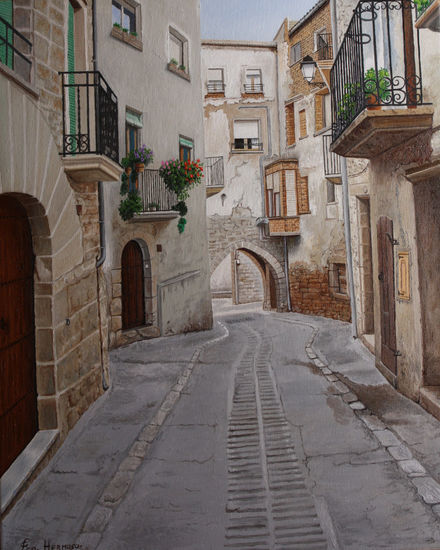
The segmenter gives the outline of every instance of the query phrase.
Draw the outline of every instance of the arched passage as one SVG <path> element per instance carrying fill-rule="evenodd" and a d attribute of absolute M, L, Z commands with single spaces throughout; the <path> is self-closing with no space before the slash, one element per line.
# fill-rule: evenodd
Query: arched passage
<path fill-rule="evenodd" d="M 128 329 L 140 326 L 145 324 L 145 309 L 144 264 L 142 251 L 137 241 L 131 240 L 126 245 L 123 250 L 121 260 L 122 301 L 122 329 Z"/>
<path fill-rule="evenodd" d="M 1 306 L 0 315 L 0 446 L 2 450 L 0 465 L 0 476 L 6 471 L 15 459 L 32 439 L 38 428 L 35 343 L 34 292 L 34 255 L 31 229 L 26 211 L 20 202 L 12 196 L 0 195 L 0 259 L 0 302 Z"/>
<path fill-rule="evenodd" d="M 251 242 L 239 241 L 220 251 L 214 256 L 211 262 L 211 276 L 228 254 L 232 256 L 232 262 L 231 266 L 232 272 L 232 285 L 234 285 L 234 278 L 236 275 L 234 264 L 237 251 L 246 255 L 259 270 L 263 281 L 264 292 L 263 307 L 266 309 L 277 309 L 277 311 L 285 311 L 287 308 L 287 295 L 283 268 L 277 259 L 267 251 Z"/>

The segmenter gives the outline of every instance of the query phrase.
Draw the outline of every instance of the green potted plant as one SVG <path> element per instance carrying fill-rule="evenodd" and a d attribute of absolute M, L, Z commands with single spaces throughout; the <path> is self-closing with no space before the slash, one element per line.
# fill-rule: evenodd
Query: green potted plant
<path fill-rule="evenodd" d="M 182 64 L 178 66 L 180 67 L 179 68 L 180 70 L 185 72 L 186 70 L 186 66 Z"/>
<path fill-rule="evenodd" d="M 114 24 L 113 22 L 113 27 L 118 29 L 122 29 L 122 27 L 119 23 L 115 22 Z"/>
<path fill-rule="evenodd" d="M 390 100 L 391 94 L 389 89 L 391 81 L 389 71 L 385 68 L 380 68 L 376 74 L 375 68 L 370 68 L 365 72 L 364 79 L 364 86 L 365 96 L 367 103 L 367 108 L 372 109 L 380 109 L 380 104 L 385 103 Z"/>
<path fill-rule="evenodd" d="M 188 210 L 186 200 L 189 196 L 189 191 L 196 185 L 200 183 L 203 175 L 203 168 L 200 159 L 193 161 L 182 161 L 174 159 L 162 163 L 159 174 L 163 179 L 168 190 L 175 192 L 178 202 L 172 209 L 178 211 L 180 215 L 178 226 L 179 233 L 183 232 L 187 222 L 185 216 Z"/>
<path fill-rule="evenodd" d="M 359 95 L 360 89 L 360 85 L 358 81 L 354 83 L 346 83 L 344 87 L 344 93 L 341 99 L 338 103 L 337 108 L 338 106 L 337 117 L 346 122 L 351 121 L 354 117 L 356 113 L 357 99 Z"/>
<path fill-rule="evenodd" d="M 178 62 L 175 58 L 171 58 L 170 60 L 170 64 L 173 65 L 177 66 L 176 67 L 180 64 Z"/>
<path fill-rule="evenodd" d="M 415 3 L 417 16 L 418 17 L 423 13 L 432 2 L 432 0 L 414 0 L 414 5 Z"/>
<path fill-rule="evenodd" d="M 120 203 L 119 208 L 119 212 L 122 219 L 126 221 L 132 218 L 134 214 L 142 212 L 143 205 L 142 200 L 138 190 L 138 174 L 143 172 L 146 164 L 153 162 L 153 151 L 144 145 L 132 151 L 125 157 L 121 160 L 121 164 L 124 169 L 121 178 L 121 182 L 120 193 L 123 198 Z"/>

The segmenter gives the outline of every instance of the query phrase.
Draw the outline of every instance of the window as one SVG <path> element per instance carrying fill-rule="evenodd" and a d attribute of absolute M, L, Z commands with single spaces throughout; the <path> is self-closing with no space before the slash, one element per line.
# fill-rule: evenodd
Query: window
<path fill-rule="evenodd" d="M 314 32 L 314 51 L 316 51 L 321 48 L 324 44 L 327 44 L 326 28 L 322 26 L 322 28 Z"/>
<path fill-rule="evenodd" d="M 244 87 L 245 93 L 261 93 L 263 90 L 262 78 L 260 69 L 246 69 L 245 74 L 245 82 Z"/>
<path fill-rule="evenodd" d="M 332 122 L 331 103 L 331 95 L 330 93 L 323 95 L 323 120 L 325 128 L 327 128 L 331 127 Z"/>
<path fill-rule="evenodd" d="M 140 135 L 142 127 L 142 115 L 134 111 L 127 109 L 126 112 L 126 153 L 127 155 L 132 151 L 137 148 L 140 144 Z"/>
<path fill-rule="evenodd" d="M 274 217 L 281 217 L 281 205 L 280 188 L 281 172 L 278 171 L 273 173 L 266 176 L 267 203 L 266 207 L 267 209 L 267 216 L 271 218 Z"/>
<path fill-rule="evenodd" d="M 233 148 L 237 150 L 262 150 L 262 143 L 260 143 L 260 139 L 259 120 L 242 120 L 240 121 L 234 121 L 234 139 Z"/>
<path fill-rule="evenodd" d="M 331 97 L 329 93 L 324 94 L 322 93 L 317 93 L 315 96 L 315 132 L 318 132 L 325 128 L 329 128 L 331 125 Z"/>
<path fill-rule="evenodd" d="M 335 263 L 331 265 L 330 274 L 330 284 L 334 293 L 339 294 L 346 296 L 348 295 L 347 283 L 346 272 L 346 263 Z"/>
<path fill-rule="evenodd" d="M 225 88 L 224 83 L 224 74 L 223 69 L 219 68 L 209 68 L 208 71 L 207 89 L 208 93 L 223 93 Z"/>
<path fill-rule="evenodd" d="M 306 113 L 305 109 L 303 109 L 299 111 L 299 115 L 300 133 L 300 139 L 306 137 L 307 137 L 307 124 Z"/>
<path fill-rule="evenodd" d="M 175 65 L 181 70 L 187 73 L 189 72 L 188 65 L 189 64 L 188 57 L 188 42 L 179 32 L 174 29 L 170 27 L 169 30 L 169 60 L 170 64 Z"/>
<path fill-rule="evenodd" d="M 291 103 L 285 106 L 286 122 L 286 140 L 287 146 L 292 146 L 295 142 L 295 128 L 294 107 L 294 103 Z"/>
<path fill-rule="evenodd" d="M 334 203 L 336 202 L 335 191 L 335 185 L 331 182 L 327 180 L 326 182 L 327 186 L 327 203 Z"/>
<path fill-rule="evenodd" d="M 115 25 L 116 24 L 127 30 L 131 33 L 137 33 L 136 16 L 136 10 L 135 6 L 130 4 L 127 2 L 122 0 L 116 1 L 117 0 L 112 0 L 112 24 Z"/>
<path fill-rule="evenodd" d="M 194 145 L 192 140 L 191 139 L 180 136 L 179 139 L 179 160 L 182 161 L 189 161 L 193 159 L 193 151 Z"/>
<path fill-rule="evenodd" d="M 290 64 L 292 65 L 300 61 L 301 57 L 301 44 L 302 43 L 298 42 L 290 47 Z"/>

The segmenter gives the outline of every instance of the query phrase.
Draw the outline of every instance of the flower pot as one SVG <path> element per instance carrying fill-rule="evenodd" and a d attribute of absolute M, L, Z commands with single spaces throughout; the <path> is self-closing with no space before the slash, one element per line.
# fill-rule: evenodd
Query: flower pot
<path fill-rule="evenodd" d="M 125 168 L 125 172 L 128 177 L 132 171 L 132 167 L 129 166 Z"/>
<path fill-rule="evenodd" d="M 143 173 L 145 168 L 145 164 L 143 163 L 136 163 L 135 166 L 136 172 L 141 173 Z"/>
<path fill-rule="evenodd" d="M 376 96 L 372 94 L 371 94 L 366 97 L 367 101 L 367 109 L 370 110 L 379 110 L 382 108 L 381 107 Z"/>

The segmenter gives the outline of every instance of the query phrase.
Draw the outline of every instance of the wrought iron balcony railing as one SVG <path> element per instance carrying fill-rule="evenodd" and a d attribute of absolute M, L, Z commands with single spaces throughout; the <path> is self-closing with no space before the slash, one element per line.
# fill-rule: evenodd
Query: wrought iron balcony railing
<path fill-rule="evenodd" d="M 423 96 L 420 55 L 420 45 L 418 31 L 414 31 L 415 6 L 412 0 L 361 0 L 355 9 L 331 71 L 332 105 L 333 123 L 332 134 L 334 142 L 359 114 L 368 106 L 412 107 L 423 104 Z"/>
<path fill-rule="evenodd" d="M 317 38 L 317 52 L 318 60 L 321 61 L 328 60 L 332 60 L 333 58 L 332 33 L 320 33 Z"/>
<path fill-rule="evenodd" d="M 4 18 L 0 17 L 0 62 L 7 66 L 14 71 L 25 80 L 31 82 L 32 59 L 31 61 L 32 49 L 32 43 L 9 23 Z"/>
<path fill-rule="evenodd" d="M 245 93 L 262 93 L 263 91 L 263 84 L 261 83 L 245 83 L 244 85 L 244 89 Z"/>
<path fill-rule="evenodd" d="M 173 206 L 178 202 L 175 193 L 168 190 L 162 178 L 159 174 L 159 170 L 151 169 L 145 169 L 145 171 L 138 175 L 138 190 L 143 202 L 143 212 L 155 211 L 162 212 L 167 212 L 171 211 Z"/>
<path fill-rule="evenodd" d="M 63 93 L 63 155 L 97 154 L 106 156 L 118 163 L 119 159 L 118 124 L 118 104 L 117 97 L 99 71 L 72 71 L 70 72 L 61 72 Z"/>
<path fill-rule="evenodd" d="M 341 175 L 340 160 L 340 156 L 330 151 L 330 146 L 332 139 L 332 134 L 325 134 L 322 136 L 323 140 L 323 148 L 324 168 L 324 172 L 325 176 L 330 177 L 337 177 Z"/>
<path fill-rule="evenodd" d="M 261 151 L 263 148 L 263 144 L 259 140 L 259 138 L 238 138 L 233 141 L 232 148 L 234 150 L 254 150 Z"/>
<path fill-rule="evenodd" d="M 224 167 L 223 156 L 219 156 L 215 157 L 206 157 L 204 165 L 204 172 L 205 184 L 207 188 L 218 187 L 224 187 Z"/>
<path fill-rule="evenodd" d="M 207 82 L 207 89 L 208 93 L 223 93 L 225 90 L 225 85 L 223 81 L 221 80 L 211 80 Z"/>

